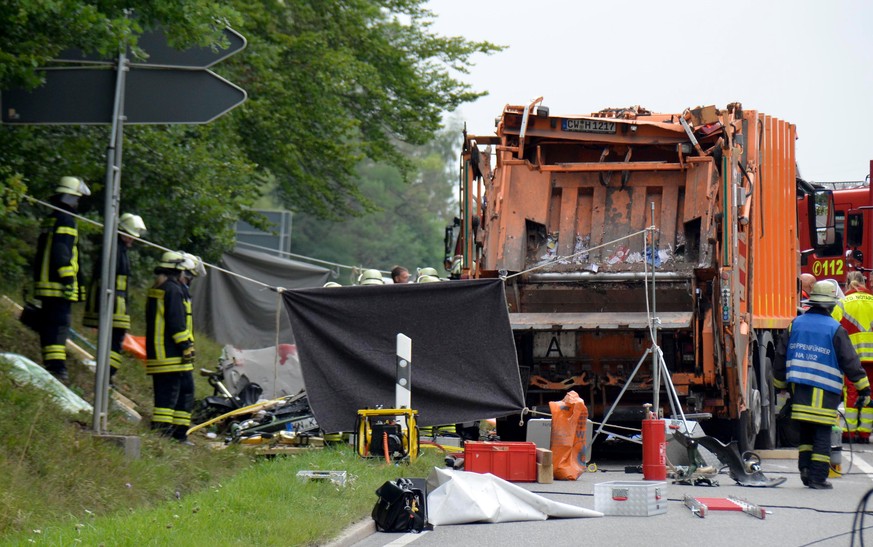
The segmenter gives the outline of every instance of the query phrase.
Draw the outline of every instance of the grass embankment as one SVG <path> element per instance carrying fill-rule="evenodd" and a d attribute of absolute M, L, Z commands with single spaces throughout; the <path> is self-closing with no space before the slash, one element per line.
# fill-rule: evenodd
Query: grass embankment
<path fill-rule="evenodd" d="M 0 540 L 3 544 L 90 545 L 204 545 L 211 544 L 306 545 L 325 543 L 348 525 L 366 517 L 376 500 L 374 491 L 383 481 L 402 476 L 426 476 L 432 466 L 441 464 L 441 456 L 430 453 L 411 466 L 390 466 L 380 461 L 359 459 L 348 446 L 331 447 L 273 460 L 255 459 L 241 447 L 213 450 L 196 437 L 197 447 L 187 447 L 151 434 L 147 425 L 151 410 L 151 383 L 138 362 L 127 359 L 116 380 L 122 392 L 135 402 L 144 419 L 138 424 L 127 421 L 119 411 L 110 411 L 108 431 L 141 437 L 141 458 L 128 461 L 117 446 L 94 437 L 90 431 L 91 415 L 65 416 L 42 391 L 15 383 L 6 372 L 8 365 L 0 363 L 0 461 Z M 0 306 L 0 352 L 20 353 L 39 363 L 39 344 L 36 335 L 21 326 L 5 307 Z M 348 472 L 349 482 L 343 487 L 321 482 L 306 482 L 296 479 L 297 470 L 335 470 Z M 88 401 L 93 401 L 93 372 L 78 363 L 71 363 L 71 388 Z M 198 342 L 198 366 L 210 366 L 218 358 L 220 347 L 199 337 Z M 197 398 L 211 394 L 211 388 L 198 376 Z"/>

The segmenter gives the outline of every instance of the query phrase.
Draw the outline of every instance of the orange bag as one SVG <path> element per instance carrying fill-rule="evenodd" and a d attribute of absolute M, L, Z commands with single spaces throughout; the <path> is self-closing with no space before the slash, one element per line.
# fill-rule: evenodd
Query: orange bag
<path fill-rule="evenodd" d="M 123 342 L 122 349 L 136 358 L 144 362 L 146 361 L 145 336 L 133 336 L 126 332 Z"/>
<path fill-rule="evenodd" d="M 551 440 L 551 450 L 553 454 L 554 478 L 558 480 L 575 480 L 585 471 L 586 462 L 582 461 L 584 450 L 590 441 L 587 437 L 587 423 L 588 413 L 586 405 L 576 392 L 571 390 L 566 395 L 562 401 L 551 401 L 549 405 L 552 417 Z"/>

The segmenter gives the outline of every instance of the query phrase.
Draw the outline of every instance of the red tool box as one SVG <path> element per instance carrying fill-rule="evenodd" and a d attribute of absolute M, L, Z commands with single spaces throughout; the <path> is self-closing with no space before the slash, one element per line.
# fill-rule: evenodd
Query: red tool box
<path fill-rule="evenodd" d="M 507 481 L 532 482 L 537 481 L 536 452 L 536 445 L 532 442 L 489 442 L 467 441 L 464 446 L 465 450 L 464 467 L 466 471 L 481 473 L 490 473 Z"/>

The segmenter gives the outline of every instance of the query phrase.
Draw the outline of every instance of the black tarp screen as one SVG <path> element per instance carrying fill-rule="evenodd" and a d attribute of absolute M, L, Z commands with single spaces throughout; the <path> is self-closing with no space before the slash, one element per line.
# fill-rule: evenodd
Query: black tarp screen
<path fill-rule="evenodd" d="M 513 339 L 501 279 L 434 283 L 311 289 L 285 291 L 284 297 L 295 337 L 309 401 L 319 425 L 327 432 L 353 431 L 358 409 L 395 406 L 396 335 L 401 332 L 412 339 L 411 406 L 419 412 L 419 425 L 440 425 L 508 415 L 523 410 L 524 400 Z"/>

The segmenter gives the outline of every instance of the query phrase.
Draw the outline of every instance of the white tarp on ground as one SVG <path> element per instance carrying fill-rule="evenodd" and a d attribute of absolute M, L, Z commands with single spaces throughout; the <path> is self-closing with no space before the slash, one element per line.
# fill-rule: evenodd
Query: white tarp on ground
<path fill-rule="evenodd" d="M 491 474 L 483 474 L 445 469 L 435 467 L 428 478 L 428 489 L 427 504 L 428 522 L 434 525 L 444 525 L 483 522 L 497 523 L 518 521 L 545 520 L 550 517 L 561 518 L 602 517 L 604 513 L 551 500 L 522 488 Z"/>
<path fill-rule="evenodd" d="M 221 367 L 224 374 L 225 384 L 232 394 L 237 394 L 249 383 L 257 383 L 263 389 L 262 398 L 273 399 L 285 396 L 295 395 L 305 388 L 300 364 L 297 355 L 296 345 L 279 344 L 277 356 L 276 346 L 266 348 L 249 350 L 236 348 L 230 345 L 224 347 L 221 359 Z"/>
<path fill-rule="evenodd" d="M 10 353 L 0 353 L 0 359 L 12 363 L 11 373 L 15 381 L 25 384 L 30 384 L 51 394 L 59 406 L 64 410 L 72 414 L 83 411 L 89 413 L 93 413 L 93 406 L 84 400 L 65 386 L 40 365 L 21 355 Z"/>

